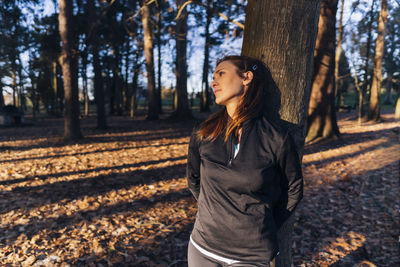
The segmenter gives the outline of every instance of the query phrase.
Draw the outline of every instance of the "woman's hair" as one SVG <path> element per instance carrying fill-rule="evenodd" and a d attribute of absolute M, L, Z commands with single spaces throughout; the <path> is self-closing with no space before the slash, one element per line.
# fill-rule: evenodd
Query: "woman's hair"
<path fill-rule="evenodd" d="M 229 61 L 236 66 L 237 73 L 241 78 L 245 78 L 244 73 L 250 71 L 253 73 L 253 78 L 244 92 L 236 109 L 235 116 L 230 118 L 225 107 L 221 109 L 212 115 L 205 121 L 201 124 L 197 134 L 200 140 L 206 140 L 213 141 L 219 137 L 225 130 L 225 136 L 224 141 L 226 142 L 233 131 L 237 136 L 239 131 L 239 130 L 244 122 L 258 116 L 262 111 L 264 91 L 268 83 L 268 71 L 265 65 L 259 60 L 249 57 L 232 55 L 234 56 L 226 56 L 221 59 L 217 60 L 217 65 L 225 61 Z"/>

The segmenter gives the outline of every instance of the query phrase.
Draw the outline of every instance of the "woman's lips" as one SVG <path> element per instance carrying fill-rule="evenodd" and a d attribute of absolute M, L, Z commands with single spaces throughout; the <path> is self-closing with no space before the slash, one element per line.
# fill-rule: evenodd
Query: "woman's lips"
<path fill-rule="evenodd" d="M 221 91 L 221 89 L 215 89 L 214 92 L 215 95 L 216 93 Z"/>

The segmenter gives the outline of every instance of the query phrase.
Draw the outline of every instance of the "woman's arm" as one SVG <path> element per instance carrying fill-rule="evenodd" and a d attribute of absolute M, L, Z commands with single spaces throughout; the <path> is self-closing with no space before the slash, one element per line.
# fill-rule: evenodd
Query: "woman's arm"
<path fill-rule="evenodd" d="M 195 131 L 194 130 L 190 139 L 188 150 L 187 171 L 187 176 L 188 186 L 193 195 L 196 199 L 197 201 L 200 191 L 200 161 L 199 146 L 199 142 Z"/>
<path fill-rule="evenodd" d="M 288 133 L 278 154 L 278 164 L 280 169 L 281 175 L 280 184 L 282 191 L 277 207 L 274 210 L 274 215 L 276 223 L 278 228 L 285 222 L 294 211 L 297 205 L 303 197 L 303 180 L 300 160 L 293 141 L 290 135 Z"/>

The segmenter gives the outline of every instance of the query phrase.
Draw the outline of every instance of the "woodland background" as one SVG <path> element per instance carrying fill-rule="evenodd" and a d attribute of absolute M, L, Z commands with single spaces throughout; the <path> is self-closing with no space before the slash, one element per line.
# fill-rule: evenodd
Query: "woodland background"
<path fill-rule="evenodd" d="M 12 105 L 23 111 L 26 124 L 0 127 L 0 260 L 1 264 L 31 266 L 67 265 L 90 266 L 124 265 L 143 266 L 185 266 L 187 242 L 196 210 L 196 204 L 186 188 L 185 169 L 188 137 L 194 124 L 204 119 L 219 108 L 213 102 L 213 94 L 209 85 L 216 59 L 228 54 L 239 54 L 246 43 L 244 35 L 253 31 L 244 27 L 245 19 L 251 16 L 250 6 L 267 2 L 230 0 L 216 1 L 173 1 L 85 0 L 77 1 L 3 0 L 0 9 L 0 116 Z M 320 4 L 318 30 L 316 37 L 313 68 L 309 91 L 305 93 L 305 125 L 303 168 L 305 181 L 305 197 L 298 209 L 294 224 L 293 261 L 295 266 L 394 266 L 400 264 L 399 237 L 400 100 L 400 1 L 372 0 L 321 0 Z M 288 30 L 307 33 L 308 29 L 293 23 Z M 295 62 L 302 55 L 292 55 Z"/>

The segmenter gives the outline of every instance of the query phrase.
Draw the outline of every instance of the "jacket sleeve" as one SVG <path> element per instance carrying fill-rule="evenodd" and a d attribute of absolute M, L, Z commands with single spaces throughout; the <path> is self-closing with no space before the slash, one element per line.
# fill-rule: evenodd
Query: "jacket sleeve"
<path fill-rule="evenodd" d="M 197 200 L 200 193 L 200 163 L 199 142 L 195 132 L 194 130 L 190 139 L 188 150 L 187 168 L 186 170 L 188 186 L 193 195 L 196 199 Z"/>
<path fill-rule="evenodd" d="M 278 154 L 278 164 L 281 175 L 280 179 L 281 195 L 276 207 L 274 210 L 274 216 L 278 230 L 282 225 L 290 216 L 294 211 L 303 196 L 303 180 L 300 160 L 293 141 L 290 135 L 288 133 Z"/>

